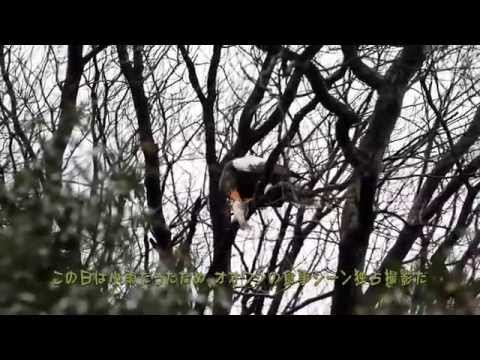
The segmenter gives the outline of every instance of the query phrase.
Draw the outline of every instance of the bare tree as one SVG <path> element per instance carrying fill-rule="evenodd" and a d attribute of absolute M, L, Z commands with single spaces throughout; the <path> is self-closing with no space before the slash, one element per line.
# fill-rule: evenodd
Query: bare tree
<path fill-rule="evenodd" d="M 350 314 L 379 313 L 420 314 L 431 313 L 478 313 L 479 282 L 479 203 L 480 131 L 478 46 L 228 45 L 104 45 L 32 46 L 2 45 L 0 51 L 0 284 L 5 295 L 0 301 L 2 312 L 83 313 L 289 314 L 312 313 Z M 264 171 L 258 175 L 246 216 L 252 229 L 242 229 L 232 216 L 229 201 L 218 185 L 225 164 L 248 155 L 264 158 Z M 295 201 L 272 207 L 266 190 L 277 164 L 295 174 L 295 188 L 316 199 L 314 208 Z M 51 286 L 53 275 L 63 276 L 63 284 Z M 80 284 L 91 270 L 93 274 L 87 287 Z M 123 283 L 113 274 L 129 274 Z"/>

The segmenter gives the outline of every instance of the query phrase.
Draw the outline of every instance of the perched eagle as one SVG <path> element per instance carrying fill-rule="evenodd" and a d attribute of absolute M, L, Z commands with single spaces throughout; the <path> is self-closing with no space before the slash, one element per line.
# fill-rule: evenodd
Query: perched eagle
<path fill-rule="evenodd" d="M 265 172 L 267 160 L 256 156 L 244 156 L 246 157 L 237 158 L 227 162 L 223 169 L 220 179 L 219 188 L 226 195 L 230 202 L 234 217 L 243 229 L 249 228 L 245 218 L 248 210 L 248 203 L 253 200 L 255 195 L 257 184 Z M 300 205 L 315 206 L 319 206 L 319 200 L 312 191 L 305 190 L 294 184 L 294 180 L 302 177 L 281 165 L 275 164 L 268 183 L 265 188 L 264 195 L 267 200 L 266 206 L 278 207 L 282 206 L 286 201 Z"/>

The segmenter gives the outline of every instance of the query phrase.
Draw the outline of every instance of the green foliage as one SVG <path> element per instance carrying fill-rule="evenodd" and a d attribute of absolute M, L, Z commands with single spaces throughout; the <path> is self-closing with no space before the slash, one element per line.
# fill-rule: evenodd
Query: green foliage
<path fill-rule="evenodd" d="M 39 188 L 39 179 L 33 172 L 24 170 L 16 175 L 13 186 L 1 186 L 0 191 L 0 313 L 28 314 L 35 313 L 70 314 L 99 313 L 106 314 L 144 312 L 153 313 L 188 312 L 189 306 L 185 307 L 186 290 L 179 287 L 118 287 L 111 284 L 83 286 L 79 283 L 54 285 L 54 273 L 77 272 L 88 268 L 106 272 L 119 271 L 124 272 L 135 260 L 131 223 L 141 228 L 145 226 L 142 214 L 126 214 L 125 201 L 132 192 L 139 191 L 137 174 L 133 172 L 117 173 L 111 177 L 113 186 L 103 189 L 101 197 L 89 198 L 66 187 L 60 192 L 46 190 L 37 195 L 33 189 Z M 130 222 L 123 221 L 125 217 L 130 217 Z"/>

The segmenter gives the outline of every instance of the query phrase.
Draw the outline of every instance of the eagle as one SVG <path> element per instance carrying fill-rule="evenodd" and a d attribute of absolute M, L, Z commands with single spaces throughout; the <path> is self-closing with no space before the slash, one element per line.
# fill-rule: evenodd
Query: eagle
<path fill-rule="evenodd" d="M 231 207 L 235 219 L 239 224 L 241 229 L 249 229 L 246 219 L 249 203 L 254 200 L 258 182 L 260 181 L 265 172 L 266 168 L 267 160 L 260 157 L 247 155 L 243 157 L 236 158 L 227 162 L 222 171 L 219 182 L 219 190 L 226 195 Z M 263 196 L 262 207 L 281 207 L 286 201 L 301 206 L 312 206 L 316 207 L 320 206 L 320 200 L 313 191 L 304 189 L 295 183 L 303 177 L 281 165 L 275 164 L 269 179 L 269 183 L 265 187 Z"/>

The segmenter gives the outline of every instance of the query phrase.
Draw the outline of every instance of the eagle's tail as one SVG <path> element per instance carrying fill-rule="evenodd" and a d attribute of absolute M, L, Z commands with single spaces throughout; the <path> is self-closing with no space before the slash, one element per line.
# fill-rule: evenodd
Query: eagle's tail
<path fill-rule="evenodd" d="M 318 208 L 323 206 L 322 198 L 312 191 L 307 189 L 304 189 L 300 187 L 287 182 L 283 182 L 281 183 L 283 199 L 288 202 L 289 202 L 298 206 L 303 206 L 313 208 Z"/>

